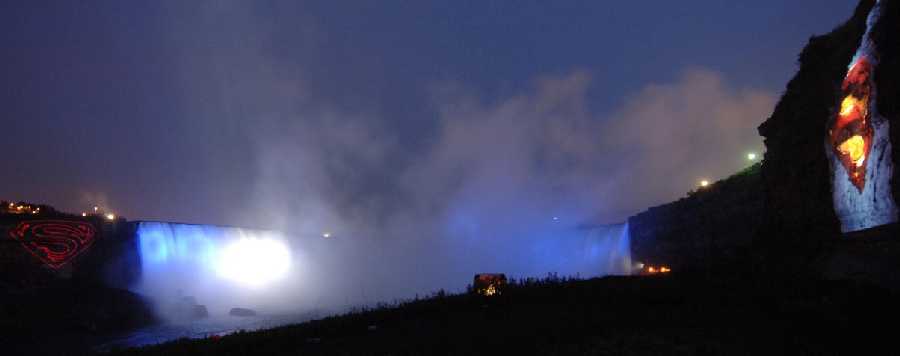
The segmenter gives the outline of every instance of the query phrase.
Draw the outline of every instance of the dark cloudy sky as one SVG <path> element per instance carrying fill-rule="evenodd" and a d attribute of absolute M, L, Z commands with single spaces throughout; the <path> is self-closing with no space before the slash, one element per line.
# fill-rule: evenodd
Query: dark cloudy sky
<path fill-rule="evenodd" d="M 829 31 L 851 15 L 856 2 L 831 0 L 683 1 L 478 1 L 5 1 L 0 4 L 0 109 L 0 198 L 44 202 L 76 213 L 97 202 L 131 218 L 311 229 L 346 224 L 370 225 L 429 220 L 456 227 L 483 216 L 499 219 L 563 215 L 573 221 L 615 222 L 641 209 L 683 196 L 701 178 L 722 178 L 746 165 L 745 152 L 763 148 L 754 128 L 765 119 L 796 67 L 796 57 L 811 35 Z"/>

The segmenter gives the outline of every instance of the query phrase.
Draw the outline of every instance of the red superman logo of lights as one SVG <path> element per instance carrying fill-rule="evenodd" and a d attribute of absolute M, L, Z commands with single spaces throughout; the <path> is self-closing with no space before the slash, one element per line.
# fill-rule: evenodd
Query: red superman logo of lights
<path fill-rule="evenodd" d="M 865 184 L 866 167 L 872 145 L 874 130 L 871 124 L 871 115 L 869 111 L 872 83 L 871 79 L 872 65 L 868 59 L 864 56 L 857 59 L 851 66 L 842 84 L 842 99 L 840 105 L 840 109 L 835 117 L 834 124 L 829 132 L 829 142 L 847 173 L 850 180 L 861 193 Z"/>
<path fill-rule="evenodd" d="M 27 221 L 19 223 L 15 228 L 9 231 L 9 236 L 13 239 L 19 241 L 23 247 L 49 267 L 57 269 L 72 261 L 75 257 L 89 248 L 95 240 L 96 230 L 91 224 L 74 221 L 50 220 L 42 220 L 40 221 Z"/>

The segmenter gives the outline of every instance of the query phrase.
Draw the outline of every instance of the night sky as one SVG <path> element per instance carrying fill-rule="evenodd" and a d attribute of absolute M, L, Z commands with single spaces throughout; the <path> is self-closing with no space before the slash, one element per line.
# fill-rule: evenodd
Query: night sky
<path fill-rule="evenodd" d="M 76 213 L 98 203 L 130 218 L 299 229 L 341 228 L 426 220 L 454 226 L 486 216 L 496 219 L 564 216 L 568 221 L 615 222 L 643 209 L 681 197 L 703 178 L 721 179 L 748 165 L 745 153 L 764 149 L 755 129 L 765 119 L 796 68 L 796 58 L 810 36 L 830 31 L 852 15 L 855 1 L 706 1 L 367 1 L 5 1 L 0 6 L 2 140 L 0 146 L 0 198 L 45 203 Z"/>

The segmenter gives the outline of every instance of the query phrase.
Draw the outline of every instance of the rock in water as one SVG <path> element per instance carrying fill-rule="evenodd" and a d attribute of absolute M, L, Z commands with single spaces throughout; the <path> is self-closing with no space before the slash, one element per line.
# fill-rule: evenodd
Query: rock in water
<path fill-rule="evenodd" d="M 195 319 L 199 319 L 208 317 L 209 315 L 207 308 L 203 305 L 194 305 L 192 309 L 192 317 Z"/>
<path fill-rule="evenodd" d="M 255 310 L 244 308 L 233 308 L 229 311 L 229 315 L 233 316 L 244 317 L 256 316 L 257 314 Z"/>

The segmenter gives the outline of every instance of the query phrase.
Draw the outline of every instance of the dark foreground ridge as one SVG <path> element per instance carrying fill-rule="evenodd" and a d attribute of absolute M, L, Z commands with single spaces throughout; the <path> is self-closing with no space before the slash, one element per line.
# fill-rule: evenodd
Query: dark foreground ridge
<path fill-rule="evenodd" d="M 180 340 L 165 344 L 117 351 L 122 355 L 282 355 L 357 354 L 423 355 L 444 354 L 472 355 L 477 354 L 617 354 L 640 355 L 675 354 L 864 354 L 878 349 L 891 338 L 893 328 L 880 326 L 897 318 L 896 293 L 870 285 L 846 281 L 784 283 L 728 280 L 714 282 L 674 276 L 609 277 L 587 280 L 568 280 L 553 278 L 512 284 L 498 297 L 488 298 L 473 294 L 447 295 L 440 293 L 432 297 L 264 331 L 246 332 L 198 340 Z"/>

